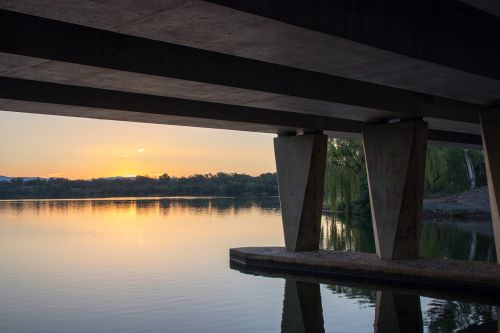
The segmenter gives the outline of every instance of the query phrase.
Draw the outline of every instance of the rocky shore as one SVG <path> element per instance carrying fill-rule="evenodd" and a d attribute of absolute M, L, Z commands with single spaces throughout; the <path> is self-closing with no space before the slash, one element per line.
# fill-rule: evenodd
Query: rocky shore
<path fill-rule="evenodd" d="M 486 186 L 471 190 L 463 193 L 444 197 L 424 199 L 423 206 L 423 220 L 442 220 L 454 218 L 472 220 L 487 220 L 491 219 L 490 205 L 489 201 L 488 190 Z M 329 207 L 324 207 L 323 214 L 329 215 L 342 212 L 335 212 L 329 209 Z"/>
<path fill-rule="evenodd" d="M 425 198 L 423 206 L 423 219 L 444 219 L 455 218 L 479 220 L 480 219 L 491 219 L 488 191 L 487 187 L 482 187 L 456 195 L 438 198 L 426 199 Z"/>

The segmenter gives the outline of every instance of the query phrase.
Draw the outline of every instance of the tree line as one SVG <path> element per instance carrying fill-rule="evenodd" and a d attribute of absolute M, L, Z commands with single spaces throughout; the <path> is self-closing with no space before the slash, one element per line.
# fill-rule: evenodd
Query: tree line
<path fill-rule="evenodd" d="M 154 178 L 146 176 L 139 176 L 131 178 L 103 178 L 87 180 L 71 180 L 63 178 L 58 178 L 25 180 L 21 178 L 14 178 L 7 182 L 0 182 L 0 199 L 75 198 L 86 198 L 132 196 L 269 196 L 278 195 L 276 173 L 266 173 L 256 176 L 234 173 L 218 173 L 216 174 L 199 174 L 187 177 L 174 177 L 164 174 L 158 178 Z"/>
<path fill-rule="evenodd" d="M 369 214 L 369 195 L 364 153 L 362 141 L 358 139 L 349 139 L 331 138 L 328 142 L 326 179 L 325 184 L 325 196 L 326 204 L 334 210 L 365 214 Z M 484 157 L 481 150 L 472 150 L 439 146 L 428 146 L 426 159 L 425 180 L 425 197 L 437 197 L 460 193 L 473 188 L 487 185 Z"/>
<path fill-rule="evenodd" d="M 26 180 L 22 178 L 14 178 L 7 182 L 0 182 L 0 199 L 41 198 L 67 198 L 131 196 L 278 196 L 277 177 L 276 173 L 265 173 L 255 177 L 244 174 L 232 173 L 218 173 L 216 174 L 198 174 L 187 177 L 174 177 L 164 174 L 158 178 L 139 176 L 132 178 L 103 178 L 88 180 L 72 180 L 60 178 Z M 328 141 L 327 161 L 325 183 L 325 204 L 334 210 L 360 214 L 369 214 L 369 196 L 362 140 L 333 138 Z M 485 165 L 482 151 L 434 146 L 428 146 L 425 175 L 425 197 L 433 197 L 459 193 L 471 188 L 486 185 Z"/>

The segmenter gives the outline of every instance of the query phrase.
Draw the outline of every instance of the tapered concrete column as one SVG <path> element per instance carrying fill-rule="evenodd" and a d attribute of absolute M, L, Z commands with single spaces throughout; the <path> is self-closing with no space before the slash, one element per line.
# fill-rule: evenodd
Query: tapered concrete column
<path fill-rule="evenodd" d="M 497 260 L 500 264 L 500 218 L 499 214 L 500 194 L 500 107 L 497 107 L 484 110 L 480 112 L 481 128 L 482 129 L 483 145 L 488 185 L 490 204 L 495 241 L 496 245 Z"/>
<path fill-rule="evenodd" d="M 394 333 L 419 333 L 423 332 L 423 325 L 420 301 L 420 297 L 415 295 L 408 295 L 400 294 L 384 291 L 377 291 L 374 330 L 375 333 L 385 333 L 389 332 Z"/>
<path fill-rule="evenodd" d="M 377 255 L 384 259 L 409 259 L 418 257 L 419 229 L 423 197 L 425 164 L 427 140 L 427 123 L 419 120 L 385 124 L 368 124 L 363 127 L 363 139 L 370 196 L 372 218 Z"/>
<path fill-rule="evenodd" d="M 291 278 L 287 278 L 285 284 L 285 289 L 281 327 L 281 333 L 324 333 L 324 323 L 320 287 L 318 283 L 310 283 L 297 281 Z"/>
<path fill-rule="evenodd" d="M 322 134 L 307 134 L 296 136 L 282 136 L 274 139 L 274 144 L 278 178 L 279 191 L 286 248 L 290 251 L 300 251 L 315 250 L 319 249 L 319 243 L 325 172 L 326 164 L 327 136 Z"/>

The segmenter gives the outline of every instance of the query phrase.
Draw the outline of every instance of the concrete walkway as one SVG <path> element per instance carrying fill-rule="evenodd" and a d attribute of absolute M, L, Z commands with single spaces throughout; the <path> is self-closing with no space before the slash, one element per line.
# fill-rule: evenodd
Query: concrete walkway
<path fill-rule="evenodd" d="M 375 254 L 337 251 L 324 251 L 290 252 L 281 247 L 247 247 L 230 249 L 230 263 L 252 268 L 256 268 L 284 272 L 293 272 L 305 275 L 340 277 L 354 277 L 399 284 L 414 285 L 465 291 L 479 291 L 500 295 L 500 265 L 496 263 L 465 261 L 448 259 L 424 258 L 409 260 L 394 260 L 390 261 L 379 259 Z"/>

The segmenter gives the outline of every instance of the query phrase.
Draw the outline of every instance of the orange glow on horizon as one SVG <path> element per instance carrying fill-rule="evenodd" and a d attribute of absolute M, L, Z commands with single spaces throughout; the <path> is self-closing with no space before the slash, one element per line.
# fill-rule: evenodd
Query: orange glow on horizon
<path fill-rule="evenodd" d="M 157 177 L 165 173 L 175 177 L 221 172 L 257 175 L 267 172 L 274 172 L 275 168 L 273 152 L 272 135 L 266 134 L 174 126 L 41 115 L 0 111 L 0 139 L 6 144 L 0 145 L 0 175 L 15 177 L 62 177 L 72 179 L 88 179 L 92 178 L 141 175 Z"/>

